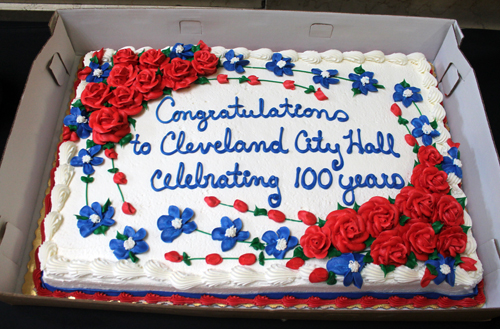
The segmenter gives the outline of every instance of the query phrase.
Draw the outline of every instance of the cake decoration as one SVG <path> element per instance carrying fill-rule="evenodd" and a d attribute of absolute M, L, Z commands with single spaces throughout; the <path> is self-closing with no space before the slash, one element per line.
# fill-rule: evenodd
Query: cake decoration
<path fill-rule="evenodd" d="M 81 237 L 88 237 L 91 233 L 98 234 L 105 234 L 111 225 L 112 225 L 116 222 L 112 218 L 114 214 L 114 208 L 110 206 L 109 198 L 101 208 L 100 202 L 94 202 L 90 208 L 87 204 L 80 210 L 79 215 L 75 215 L 78 220 L 77 225 L 80 231 Z"/>
<path fill-rule="evenodd" d="M 109 243 L 109 246 L 116 258 L 121 259 L 129 259 L 135 263 L 139 261 L 139 258 L 135 255 L 143 253 L 149 250 L 149 245 L 143 240 L 146 236 L 146 231 L 143 227 L 136 232 L 131 226 L 126 226 L 122 234 L 117 231 L 116 239 L 112 239 Z"/>
<path fill-rule="evenodd" d="M 157 225 L 158 229 L 162 231 L 161 236 L 162 241 L 167 243 L 171 243 L 175 239 L 183 233 L 190 234 L 196 230 L 197 226 L 195 222 L 190 220 L 193 218 L 194 214 L 193 210 L 189 208 L 185 208 L 181 215 L 180 209 L 176 205 L 171 205 L 168 210 L 168 215 L 163 215 L 157 219 Z"/>

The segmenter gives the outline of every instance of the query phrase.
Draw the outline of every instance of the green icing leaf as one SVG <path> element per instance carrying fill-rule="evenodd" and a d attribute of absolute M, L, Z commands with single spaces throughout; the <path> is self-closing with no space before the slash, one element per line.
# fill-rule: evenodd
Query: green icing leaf
<path fill-rule="evenodd" d="M 129 256 L 132 262 L 135 263 L 139 261 L 139 258 L 135 256 L 135 254 L 130 251 L 129 252 Z"/>
<path fill-rule="evenodd" d="M 401 215 L 399 220 L 399 224 L 402 226 L 404 226 L 406 222 L 410 219 L 410 217 L 403 215 Z"/>
<path fill-rule="evenodd" d="M 108 198 L 104 205 L 103 204 L 102 210 L 103 215 L 108 209 L 111 203 L 110 199 Z"/>
<path fill-rule="evenodd" d="M 184 253 L 183 251 L 183 261 L 187 266 L 191 266 L 191 262 L 190 258 L 185 251 Z"/>
<path fill-rule="evenodd" d="M 467 234 L 468 230 L 472 227 L 470 226 L 461 225 L 461 227 L 464 233 Z"/>
<path fill-rule="evenodd" d="M 117 231 L 116 238 L 116 239 L 124 241 L 127 241 L 128 239 L 128 237 L 124 235 Z"/>
<path fill-rule="evenodd" d="M 410 256 L 409 254 L 408 259 L 405 265 L 410 268 L 413 269 L 417 266 L 417 262 L 416 257 L 414 253 L 415 252 L 410 252 Z"/>
<path fill-rule="evenodd" d="M 329 285 L 335 285 L 337 282 L 336 278 L 336 274 L 334 272 L 330 271 L 328 273 L 328 278 L 326 282 Z"/>
<path fill-rule="evenodd" d="M 329 249 L 328 251 L 327 258 L 339 257 L 343 254 L 332 245 Z"/>
<path fill-rule="evenodd" d="M 115 145 L 113 142 L 110 142 L 106 143 L 103 147 L 103 149 L 112 149 L 116 146 Z"/>
<path fill-rule="evenodd" d="M 98 234 L 102 234 L 104 235 L 109 228 L 108 226 L 102 226 L 98 227 L 96 230 L 95 229 L 93 233 L 97 235 Z"/>
<path fill-rule="evenodd" d="M 375 239 L 375 238 L 370 235 L 368 239 L 365 242 L 366 247 L 370 247 Z"/>
<path fill-rule="evenodd" d="M 156 76 L 157 75 L 163 76 L 163 74 L 159 67 L 158 68 L 156 72 Z"/>
<path fill-rule="evenodd" d="M 87 139 L 86 144 L 86 148 L 88 149 L 96 145 L 94 141 L 90 139 Z"/>
<path fill-rule="evenodd" d="M 109 89 L 112 91 L 116 89 L 117 87 L 110 86 Z"/>
<path fill-rule="evenodd" d="M 436 248 L 433 253 L 429 255 L 429 259 L 432 260 L 439 260 L 438 252 Z"/>
<path fill-rule="evenodd" d="M 164 88 L 163 91 L 163 95 L 172 95 L 172 93 L 171 89 L 167 88 Z M 144 105 L 143 106 L 144 108 Z"/>
<path fill-rule="evenodd" d="M 435 234 L 439 234 L 439 233 L 441 230 L 443 226 L 443 224 L 441 222 L 437 221 L 433 223 L 432 226 L 434 230 Z"/>
<path fill-rule="evenodd" d="M 398 119 L 398 123 L 401 125 L 405 125 L 409 123 L 409 121 L 405 119 L 401 116 L 399 116 Z"/>
<path fill-rule="evenodd" d="M 304 92 L 307 94 L 314 93 L 316 91 L 314 87 L 315 86 L 310 85 Z"/>
<path fill-rule="evenodd" d="M 89 218 L 84 216 L 76 215 L 75 215 L 78 220 L 88 220 Z"/>
<path fill-rule="evenodd" d="M 94 179 L 93 177 L 85 176 L 81 176 L 81 180 L 85 183 L 91 183 L 95 180 Z"/>
<path fill-rule="evenodd" d="M 254 216 L 267 216 L 267 210 L 265 209 L 259 208 L 256 206 L 255 205 Z"/>
<path fill-rule="evenodd" d="M 256 250 L 263 250 L 265 249 L 265 245 L 262 243 L 260 241 L 258 237 L 255 237 L 251 242 L 250 247 L 254 248 Z"/>
<path fill-rule="evenodd" d="M 434 266 L 430 264 L 425 264 L 427 268 L 428 270 L 429 268 L 430 273 L 435 276 L 438 276 L 438 273 L 435 267 L 436 266 Z"/>
<path fill-rule="evenodd" d="M 309 258 L 303 253 L 303 249 L 302 247 L 298 247 L 294 249 L 293 257 L 298 257 L 304 260 L 308 260 Z"/>
<path fill-rule="evenodd" d="M 442 171 L 442 165 L 441 164 L 437 164 L 435 167 L 439 170 Z"/>
<path fill-rule="evenodd" d="M 357 88 L 353 88 L 351 89 L 353 92 L 353 97 L 357 95 L 357 94 L 361 94 L 361 91 Z"/>
<path fill-rule="evenodd" d="M 457 151 L 457 159 L 461 160 L 460 159 L 460 151 Z"/>
<path fill-rule="evenodd" d="M 388 265 L 380 264 L 380 266 L 382 270 L 384 273 L 384 277 L 389 273 L 395 270 L 395 265 Z"/>
<path fill-rule="evenodd" d="M 363 259 L 363 261 L 365 264 L 372 263 L 373 263 L 373 258 L 371 256 L 370 251 L 366 253 Z"/>
<path fill-rule="evenodd" d="M 68 126 L 71 131 L 76 131 L 77 130 L 77 126 L 75 125 L 70 125 Z"/>
<path fill-rule="evenodd" d="M 208 79 L 205 77 L 199 77 L 195 82 L 195 84 L 208 84 L 210 83 Z"/>
<path fill-rule="evenodd" d="M 326 221 L 319 218 L 318 219 L 318 225 L 320 228 L 324 226 L 326 222 Z"/>
<path fill-rule="evenodd" d="M 171 48 L 169 46 L 169 48 L 162 50 L 162 52 L 166 57 L 170 57 L 169 56 L 171 52 Z"/>
<path fill-rule="evenodd" d="M 259 264 L 262 266 L 264 266 L 265 262 L 265 257 L 264 252 L 261 251 L 258 258 Z"/>
<path fill-rule="evenodd" d="M 148 110 L 148 105 L 147 101 L 143 101 L 142 104 L 142 106 L 144 110 Z"/>
<path fill-rule="evenodd" d="M 98 60 L 97 56 L 94 56 L 89 60 L 94 63 L 99 64 L 99 60 Z"/>
<path fill-rule="evenodd" d="M 136 125 L 136 120 L 131 117 L 128 117 L 128 121 L 133 127 L 135 131 Z"/>
<path fill-rule="evenodd" d="M 413 186 L 415 185 L 411 184 L 411 182 L 408 182 L 407 186 L 415 187 Z"/>
<path fill-rule="evenodd" d="M 76 100 L 72 105 L 73 107 L 84 108 L 84 106 L 81 101 L 80 99 Z"/>
<path fill-rule="evenodd" d="M 194 54 L 197 50 L 198 52 L 201 48 L 201 47 L 200 45 L 193 45 L 191 48 L 191 50 Z"/>
<path fill-rule="evenodd" d="M 357 212 L 359 210 L 360 206 L 355 202 L 353 207 L 353 211 L 354 210 Z"/>
<path fill-rule="evenodd" d="M 388 199 L 391 204 L 395 204 L 395 199 L 394 199 L 389 196 Z"/>
<path fill-rule="evenodd" d="M 379 89 L 384 89 L 386 88 L 382 85 L 378 84 L 373 84 L 373 86 Z"/>
<path fill-rule="evenodd" d="M 455 261 L 454 265 L 457 266 L 461 263 L 464 263 L 464 261 L 462 261 L 460 256 L 458 253 L 455 257 Z"/>
<path fill-rule="evenodd" d="M 435 121 L 437 120 L 433 120 L 430 124 L 433 129 L 436 129 L 438 126 L 437 122 Z"/>
<path fill-rule="evenodd" d="M 130 132 L 129 134 L 125 135 L 122 139 L 120 139 L 119 143 L 122 147 L 128 143 L 132 140 L 133 136 Z"/>
<path fill-rule="evenodd" d="M 410 87 L 410 83 L 409 85 L 404 79 L 400 84 L 402 86 L 405 88 L 406 88 Z"/>
<path fill-rule="evenodd" d="M 419 162 L 415 160 L 414 163 L 414 167 L 415 167 L 420 164 Z"/>
<path fill-rule="evenodd" d="M 111 168 L 113 169 L 108 169 L 108 172 L 113 173 L 113 174 L 119 171 L 119 169 L 117 168 Z"/>
<path fill-rule="evenodd" d="M 337 210 L 347 209 L 345 208 L 347 207 L 343 207 L 342 205 L 339 204 L 341 203 L 337 203 Z"/>
<path fill-rule="evenodd" d="M 139 58 L 144 54 L 145 50 L 145 48 L 139 55 L 138 53 L 138 58 Z"/>
<path fill-rule="evenodd" d="M 416 153 L 418 153 L 418 151 L 420 147 L 418 144 L 415 144 L 413 148 L 413 152 Z"/>
<path fill-rule="evenodd" d="M 456 199 L 462 207 L 464 209 L 465 209 L 466 203 L 466 197 L 462 197 L 464 198 L 458 198 Z"/>
<path fill-rule="evenodd" d="M 354 68 L 354 72 L 359 75 L 365 73 L 365 71 L 362 67 L 361 65 L 358 67 Z"/>
<path fill-rule="evenodd" d="M 244 75 L 239 78 L 239 82 L 240 84 L 246 82 L 246 81 L 250 81 L 250 79 L 249 79 L 245 76 Z"/>

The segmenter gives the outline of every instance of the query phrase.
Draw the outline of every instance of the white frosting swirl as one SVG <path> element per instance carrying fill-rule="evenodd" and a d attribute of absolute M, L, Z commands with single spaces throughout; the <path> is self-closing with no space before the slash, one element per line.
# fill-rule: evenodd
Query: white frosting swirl
<path fill-rule="evenodd" d="M 383 52 L 378 50 L 373 50 L 375 51 L 371 51 L 364 54 L 366 62 L 367 61 L 369 61 L 379 63 L 383 63 L 385 60 L 385 56 Z"/>
<path fill-rule="evenodd" d="M 272 58 L 273 52 L 271 49 L 267 48 L 262 48 L 257 50 L 251 51 L 250 55 L 253 59 L 254 58 L 262 60 L 269 60 Z"/>
<path fill-rule="evenodd" d="M 217 46 L 215 47 L 211 47 L 211 53 L 213 53 L 216 57 L 220 58 L 224 57 L 227 51 L 226 50 L 224 47 Z"/>
<path fill-rule="evenodd" d="M 281 53 L 283 57 L 287 58 L 291 58 L 291 62 L 295 62 L 299 60 L 299 54 L 294 50 L 282 50 L 284 51 L 280 51 L 280 55 Z"/>
<path fill-rule="evenodd" d="M 408 283 L 418 281 L 420 280 L 420 275 L 417 266 L 414 270 L 406 266 L 400 266 L 395 269 L 394 273 L 394 277 L 395 281 L 402 283 Z"/>
<path fill-rule="evenodd" d="M 439 104 L 442 102 L 443 98 L 443 96 L 441 92 L 436 88 L 433 88 L 429 90 L 428 98 L 428 102 L 432 105 Z"/>
<path fill-rule="evenodd" d="M 407 56 L 401 53 L 392 53 L 394 54 L 386 55 L 386 61 L 387 61 L 394 64 L 401 65 L 407 65 L 408 61 L 408 60 Z"/>
<path fill-rule="evenodd" d="M 465 270 L 458 266 L 456 267 L 455 268 L 455 284 L 458 285 L 466 286 L 470 286 L 474 285 L 474 281 Z"/>
<path fill-rule="evenodd" d="M 76 261 L 71 261 L 68 265 L 68 271 L 70 276 L 76 278 L 80 278 L 85 276 L 92 275 L 92 272 L 90 268 L 88 263 L 86 262 L 75 260 Z"/>
<path fill-rule="evenodd" d="M 154 260 L 150 260 L 145 263 L 143 268 L 146 275 L 147 276 L 155 280 L 161 281 L 165 281 L 169 279 L 171 274 L 172 273 L 167 265 L 160 261 Z"/>
<path fill-rule="evenodd" d="M 429 89 L 435 87 L 437 87 L 437 82 L 436 78 L 429 72 L 427 70 L 424 74 L 422 82 L 424 88 Z"/>
<path fill-rule="evenodd" d="M 464 254 L 468 257 L 469 257 L 476 252 L 477 248 L 477 243 L 472 234 L 472 229 L 469 229 L 467 233 L 467 241 L 466 248 L 464 252 Z"/>
<path fill-rule="evenodd" d="M 60 212 L 64 206 L 64 205 L 70 194 L 70 192 L 69 187 L 65 185 L 59 184 L 60 185 L 55 185 L 53 189 L 52 188 L 51 196 L 52 210 L 55 211 Z"/>
<path fill-rule="evenodd" d="M 306 51 L 304 52 L 299 54 L 299 58 L 304 61 L 310 64 L 317 64 L 321 62 L 322 60 L 322 58 L 320 54 L 316 51 Z"/>
<path fill-rule="evenodd" d="M 250 51 L 246 48 L 242 47 L 238 47 L 233 49 L 236 56 L 237 55 L 243 55 L 243 59 L 248 59 L 250 56 Z"/>
<path fill-rule="evenodd" d="M 343 61 L 343 53 L 337 50 L 328 50 L 320 54 L 324 61 L 330 62 L 339 63 Z"/>
<path fill-rule="evenodd" d="M 379 283 L 383 283 L 384 282 L 388 279 L 390 274 L 394 275 L 393 272 L 390 273 L 386 276 L 384 276 L 384 273 L 380 267 L 381 266 L 375 265 L 377 264 L 369 263 L 371 264 L 367 264 L 361 272 L 364 278 L 367 282 Z"/>
<path fill-rule="evenodd" d="M 94 276 L 95 276 L 99 278 L 112 277 L 113 275 L 113 264 L 108 261 L 103 259 L 97 258 L 90 263 L 90 267 Z"/>
<path fill-rule="evenodd" d="M 56 232 L 57 232 L 63 221 L 63 217 L 59 212 L 55 211 L 51 211 L 45 218 L 44 220 L 45 226 L 45 231 L 46 241 L 50 241 Z"/>
<path fill-rule="evenodd" d="M 267 282 L 273 285 L 287 285 L 293 282 L 297 276 L 296 272 L 282 265 L 274 264 L 269 268 L 267 270 L 265 275 Z"/>
<path fill-rule="evenodd" d="M 58 249 L 56 243 L 47 240 L 39 247 L 38 252 L 38 256 L 40 263 L 40 268 L 43 272 L 46 268 L 46 265 L 48 261 L 48 259 L 57 256 Z"/>
<path fill-rule="evenodd" d="M 190 275 L 180 272 L 173 272 L 171 276 L 170 277 L 171 282 L 174 287 L 181 290 L 186 290 L 197 286 L 201 284 L 201 279 L 199 276 L 195 275 Z"/>
<path fill-rule="evenodd" d="M 260 281 L 265 280 L 265 275 L 264 277 L 263 273 L 259 273 L 249 268 L 242 266 L 235 266 L 231 271 L 231 278 L 234 283 L 238 286 L 245 286 L 257 281 Z"/>
<path fill-rule="evenodd" d="M 55 184 L 59 184 L 66 185 L 68 186 L 72 179 L 75 171 L 73 166 L 67 164 L 63 164 L 58 167 L 55 172 L 54 176 Z"/>
<path fill-rule="evenodd" d="M 207 269 L 209 270 L 205 271 L 202 277 L 202 283 L 210 287 L 214 287 L 223 285 L 227 285 L 231 283 L 231 277 L 230 273 L 224 271 L 213 269 Z"/>
<path fill-rule="evenodd" d="M 359 64 L 361 64 L 365 62 L 365 58 L 364 54 L 358 51 L 349 51 L 343 53 L 344 59 L 345 60 Z"/>
<path fill-rule="evenodd" d="M 69 164 L 71 160 L 75 155 L 77 151 L 77 147 L 75 143 L 71 142 L 68 141 L 61 144 L 59 148 L 59 161 L 60 165 Z"/>

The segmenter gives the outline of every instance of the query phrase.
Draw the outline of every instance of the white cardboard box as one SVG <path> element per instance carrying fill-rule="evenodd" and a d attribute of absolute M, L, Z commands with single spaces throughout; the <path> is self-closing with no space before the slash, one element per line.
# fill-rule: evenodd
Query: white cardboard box
<path fill-rule="evenodd" d="M 61 10 L 52 19 L 53 34 L 32 65 L 31 70 L 4 155 L 0 170 L 0 228 L 5 231 L 0 237 L 0 300 L 12 304 L 23 304 L 159 312 L 209 316 L 287 318 L 343 319 L 446 320 L 484 320 L 500 315 L 500 261 L 496 239 L 500 234 L 500 222 L 495 218 L 500 212 L 500 170 L 498 157 L 492 138 L 474 72 L 458 48 L 463 36 L 455 20 L 442 19 L 308 12 L 213 9 L 191 9 Z M 22 295 L 21 291 L 44 196 L 63 117 L 67 107 L 77 66 L 83 53 L 103 47 L 118 48 L 128 45 L 138 48 L 146 45 L 158 48 L 181 40 L 185 43 L 196 43 L 201 39 L 210 45 L 222 45 L 228 48 L 242 46 L 252 49 L 266 47 L 277 51 L 285 49 L 324 51 L 330 49 L 368 51 L 378 49 L 387 54 L 421 52 L 435 65 L 438 77 L 444 77 L 440 87 L 445 95 L 444 102 L 454 140 L 460 142 L 464 169 L 464 188 L 468 198 L 468 209 L 474 221 L 474 233 L 478 246 L 478 253 L 483 263 L 486 300 L 486 305 L 480 309 L 422 310 L 274 310 L 150 305 L 85 301 Z"/>

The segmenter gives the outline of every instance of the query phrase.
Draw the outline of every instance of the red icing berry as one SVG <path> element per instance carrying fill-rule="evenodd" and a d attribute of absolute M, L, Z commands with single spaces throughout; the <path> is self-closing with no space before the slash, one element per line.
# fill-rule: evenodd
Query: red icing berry
<path fill-rule="evenodd" d="M 127 180 L 125 174 L 121 172 L 116 172 L 113 177 L 113 181 L 117 184 L 126 184 L 127 182 Z"/>
<path fill-rule="evenodd" d="M 239 257 L 239 261 L 240 265 L 253 265 L 256 261 L 257 259 L 255 255 L 251 253 L 246 253 L 248 254 L 244 254 Z"/>
<path fill-rule="evenodd" d="M 398 117 L 402 115 L 402 112 L 400 107 L 395 103 L 391 106 L 391 111 L 394 115 Z"/>
<path fill-rule="evenodd" d="M 450 137 L 447 141 L 447 143 L 450 147 L 454 147 L 459 148 L 460 144 L 461 143 L 454 143 L 452 139 Z"/>
<path fill-rule="evenodd" d="M 324 268 L 317 268 L 313 270 L 309 276 L 309 280 L 311 283 L 315 283 L 327 281 L 329 276 L 328 271 Z"/>
<path fill-rule="evenodd" d="M 260 83 L 259 78 L 257 76 L 253 75 L 252 75 L 248 77 L 249 81 L 247 82 L 251 85 L 259 85 Z"/>
<path fill-rule="evenodd" d="M 176 263 L 180 262 L 183 260 L 183 256 L 179 254 L 179 253 L 175 251 L 170 251 L 172 252 L 165 253 L 164 258 L 168 261 Z"/>
<path fill-rule="evenodd" d="M 228 80 L 228 76 L 225 74 L 219 74 L 217 77 L 217 81 L 222 84 L 230 82 Z"/>
<path fill-rule="evenodd" d="M 286 218 L 285 214 L 280 211 L 276 210 L 272 210 L 268 211 L 268 217 L 272 220 L 276 222 L 281 223 L 285 221 L 286 219 Z"/>
<path fill-rule="evenodd" d="M 290 268 L 291 269 L 297 270 L 298 269 L 305 264 L 305 262 L 302 258 L 298 257 L 294 257 L 286 263 L 286 267 Z"/>
<path fill-rule="evenodd" d="M 205 260 L 207 264 L 212 265 L 217 265 L 221 263 L 222 263 L 223 259 L 222 258 L 219 254 L 213 253 L 215 254 L 210 254 L 205 257 Z"/>
<path fill-rule="evenodd" d="M 283 82 L 283 85 L 286 89 L 295 90 L 295 82 L 292 80 L 287 80 Z"/>
<path fill-rule="evenodd" d="M 310 212 L 301 210 L 303 211 L 301 211 L 298 212 L 298 219 L 305 223 L 304 224 L 308 225 L 312 225 L 316 224 L 317 220 L 315 215 Z"/>
<path fill-rule="evenodd" d="M 235 200 L 233 207 L 238 211 L 244 213 L 248 211 L 248 205 L 244 202 L 240 200 Z"/>
<path fill-rule="evenodd" d="M 115 150 L 114 151 L 114 147 L 113 149 L 106 149 L 105 152 L 105 156 L 109 158 L 110 159 L 117 159 L 117 154 Z"/>
<path fill-rule="evenodd" d="M 416 139 L 410 134 L 406 134 L 405 137 L 405 141 L 406 141 L 408 145 L 413 146 L 418 143 L 417 142 Z"/>
<path fill-rule="evenodd" d="M 209 207 L 215 207 L 220 204 L 220 200 L 213 196 L 207 196 L 209 197 L 205 197 L 204 200 Z"/>
<path fill-rule="evenodd" d="M 316 92 L 314 94 L 318 100 L 323 101 L 323 100 L 327 100 L 328 98 L 325 94 L 324 96 L 323 90 L 322 92 L 321 88 L 318 88 Z"/>
<path fill-rule="evenodd" d="M 124 202 L 122 206 L 122 212 L 128 215 L 132 215 L 136 213 L 136 209 L 129 203 L 128 202 Z"/>

